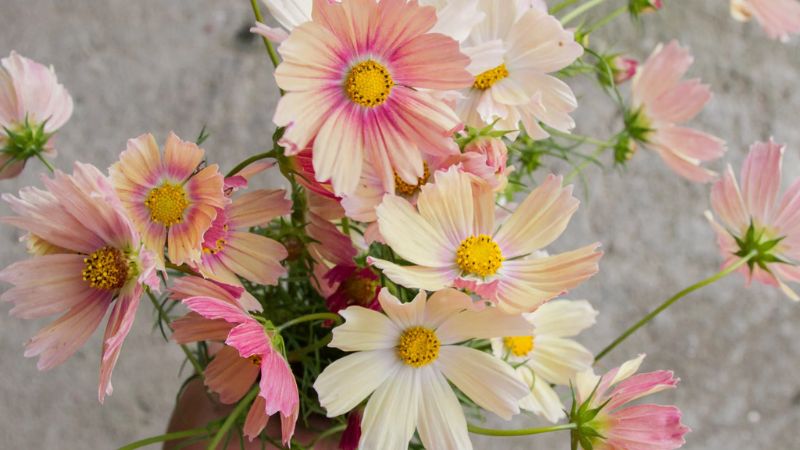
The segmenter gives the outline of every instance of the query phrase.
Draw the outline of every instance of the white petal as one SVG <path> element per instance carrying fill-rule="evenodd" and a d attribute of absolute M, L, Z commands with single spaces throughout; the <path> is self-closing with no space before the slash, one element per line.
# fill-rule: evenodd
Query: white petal
<path fill-rule="evenodd" d="M 440 367 L 444 375 L 458 388 L 478 405 L 508 420 L 514 415 L 519 413 L 519 401 L 529 393 L 528 388 L 518 378 L 511 367 L 504 362 L 478 350 L 466 347 L 452 346 L 442 346 L 439 358 L 434 364 Z"/>
<path fill-rule="evenodd" d="M 436 229 L 443 233 L 450 247 L 454 249 L 466 238 L 475 234 L 474 227 L 474 201 L 471 178 L 468 174 L 461 172 L 454 166 L 444 172 L 440 171 L 435 173 L 435 181 L 422 187 L 417 200 L 417 207 L 421 216 Z M 406 229 L 404 234 L 406 240 L 413 239 L 418 230 Z M 450 256 L 453 260 L 456 252 L 451 252 Z M 409 232 L 414 232 L 410 236 Z"/>
<path fill-rule="evenodd" d="M 590 368 L 594 360 L 594 355 L 583 346 L 573 340 L 546 335 L 544 336 L 536 336 L 534 342 L 534 349 L 530 357 L 528 364 L 538 376 L 550 383 L 565 385 L 578 373 Z"/>
<path fill-rule="evenodd" d="M 442 324 L 435 332 L 444 345 L 460 342 L 475 338 L 486 339 L 499 337 L 529 335 L 533 334 L 533 326 L 520 314 L 508 314 L 495 307 L 487 307 L 480 311 L 469 310 L 456 314 Z"/>
<path fill-rule="evenodd" d="M 472 74 L 477 75 L 499 66 L 503 63 L 503 57 L 505 53 L 505 49 L 502 40 L 492 40 L 462 49 L 462 52 L 471 58 L 471 63 L 467 66 L 467 70 Z"/>
<path fill-rule="evenodd" d="M 640 366 L 645 358 L 646 354 L 642 353 L 644 354 L 640 354 L 635 358 L 627 361 L 620 366 L 615 376 L 611 382 L 610 385 L 616 384 L 628 378 L 633 375 L 638 371 Z"/>
<path fill-rule="evenodd" d="M 370 257 L 368 260 L 369 264 L 381 269 L 386 276 L 396 283 L 409 288 L 422 289 L 429 291 L 437 291 L 452 285 L 453 281 L 457 278 L 458 274 L 457 266 L 453 263 L 452 267 L 434 268 L 419 266 L 403 266 L 384 260 Z"/>
<path fill-rule="evenodd" d="M 434 329 L 438 328 L 441 324 L 458 312 L 471 308 L 473 304 L 472 299 L 467 295 L 454 289 L 443 289 L 432 294 L 427 303 L 425 311 L 425 325 Z"/>
<path fill-rule="evenodd" d="M 523 381 L 531 387 L 531 394 L 521 401 L 520 408 L 531 411 L 553 423 L 557 422 L 565 416 L 563 403 L 552 387 L 543 379 L 535 376 L 529 368 L 523 366 L 517 369 L 517 373 L 523 378 Z"/>
<path fill-rule="evenodd" d="M 332 330 L 333 338 L 329 346 L 346 351 L 364 351 L 393 348 L 397 343 L 401 332 L 398 326 L 383 314 L 376 311 L 358 306 L 351 306 L 339 312 L 341 316 L 345 318 L 345 323 Z"/>
<path fill-rule="evenodd" d="M 313 386 L 319 397 L 320 405 L 325 408 L 328 417 L 334 417 L 345 413 L 357 405 L 389 378 L 393 377 L 402 364 L 393 351 L 380 350 L 374 351 L 360 352 L 348 355 L 335 361 L 324 369 L 315 382 Z"/>
<path fill-rule="evenodd" d="M 416 428 L 420 397 L 420 372 L 412 367 L 401 366 L 394 376 L 383 383 L 375 392 L 369 400 L 365 409 L 361 423 L 362 435 L 359 447 L 365 449 L 396 450 L 406 450 Z"/>
<path fill-rule="evenodd" d="M 421 375 L 421 394 L 419 414 L 417 423 L 420 438 L 426 449 L 438 449 L 471 450 L 472 446 L 467 430 L 467 424 L 463 411 L 459 402 L 445 378 L 440 372 L 431 366 L 427 366 L 420 369 Z"/>
<path fill-rule="evenodd" d="M 531 316 L 532 321 L 535 326 L 537 336 L 543 335 L 547 335 L 559 337 L 568 337 L 575 336 L 595 323 L 595 319 L 598 313 L 591 305 L 588 301 L 584 300 L 570 301 L 572 300 L 556 300 L 547 303 L 538 308 Z"/>
<path fill-rule="evenodd" d="M 376 209 L 380 231 L 386 242 L 398 255 L 415 264 L 430 267 L 446 267 L 452 265 L 455 258 L 455 247 L 449 244 L 442 229 L 438 228 L 423 218 L 409 202 L 399 197 L 387 194 L 380 205 Z"/>
<path fill-rule="evenodd" d="M 381 307 L 386 314 L 396 325 L 401 331 L 405 329 L 423 324 L 425 316 L 426 295 L 424 291 L 420 291 L 413 301 L 408 303 L 402 303 L 395 297 L 391 294 L 387 288 L 383 288 L 378 297 Z"/>

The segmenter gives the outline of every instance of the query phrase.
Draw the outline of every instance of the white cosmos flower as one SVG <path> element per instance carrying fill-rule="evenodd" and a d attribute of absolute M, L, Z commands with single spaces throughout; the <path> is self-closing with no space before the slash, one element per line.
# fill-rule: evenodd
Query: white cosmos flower
<path fill-rule="evenodd" d="M 456 344 L 475 338 L 491 338 L 511 333 L 520 335 L 530 329 L 530 325 L 521 315 L 507 315 L 495 308 L 488 307 L 480 311 L 472 310 L 472 301 L 467 295 L 451 289 L 436 292 L 428 300 L 422 290 L 412 302 L 403 304 L 385 289 L 380 292 L 379 300 L 385 314 L 354 305 L 340 312 L 347 322 L 333 330 L 332 347 L 354 352 L 330 364 L 319 376 L 314 385 L 321 403 L 330 418 L 350 411 L 370 395 L 361 424 L 362 433 L 359 448 L 374 450 L 405 450 L 416 429 L 424 447 L 437 450 L 468 450 L 472 448 L 463 411 L 448 381 L 478 405 L 507 420 L 519 412 L 519 401 L 530 392 L 508 364 L 481 351 Z"/>
<path fill-rule="evenodd" d="M 597 313 L 587 301 L 556 300 L 543 305 L 534 312 L 524 315 L 530 324 L 528 332 L 521 335 L 492 339 L 492 347 L 494 355 L 516 366 L 516 372 L 530 388 L 530 394 L 521 401 L 520 407 L 541 416 L 554 423 L 564 417 L 564 405 L 550 384 L 568 385 L 571 379 L 578 374 L 591 368 L 593 361 L 593 354 L 574 340 L 569 339 L 594 324 Z"/>
<path fill-rule="evenodd" d="M 466 93 L 466 98 L 459 102 L 457 111 L 468 126 L 481 127 L 496 121 L 496 129 L 517 130 L 520 122 L 534 139 L 548 138 L 548 133 L 540 126 L 540 122 L 566 133 L 575 126 L 570 114 L 578 105 L 570 86 L 550 74 L 571 65 L 583 52 L 582 46 L 575 42 L 573 33 L 564 29 L 559 21 L 542 9 L 541 3 L 528 0 L 480 0 L 479 9 L 487 17 L 474 28 L 462 45 L 462 51 L 473 59 L 473 64 L 467 68 L 476 78 L 474 85 Z M 494 65 L 486 67 L 494 59 Z"/>

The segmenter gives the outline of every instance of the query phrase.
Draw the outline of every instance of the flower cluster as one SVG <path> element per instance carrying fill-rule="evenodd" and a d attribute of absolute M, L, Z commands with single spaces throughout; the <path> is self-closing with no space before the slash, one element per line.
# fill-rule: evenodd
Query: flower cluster
<path fill-rule="evenodd" d="M 216 403 L 235 406 L 225 419 L 195 430 L 164 435 L 162 441 L 198 435 L 215 448 L 237 428 L 247 439 L 292 445 L 313 416 L 327 415 L 329 427 L 320 437 L 344 430 L 341 448 L 402 449 L 419 444 L 430 449 L 472 449 L 469 433 L 504 434 L 468 423 L 476 411 L 487 410 L 507 420 L 524 410 L 558 425 L 529 432 L 571 430 L 573 449 L 679 449 L 688 430 L 677 407 L 628 403 L 678 384 L 668 370 L 636 375 L 643 356 L 597 377 L 592 367 L 616 345 L 696 286 L 669 300 L 596 356 L 575 338 L 594 323 L 598 313 L 588 301 L 561 298 L 599 272 L 599 242 L 551 253 L 547 250 L 564 232 L 580 204 L 564 176 L 548 172 L 530 192 L 522 179 L 538 167 L 538 151 L 559 147 L 559 139 L 588 141 L 571 133 L 577 99 L 567 81 L 571 73 L 594 72 L 602 85 L 619 96 L 623 129 L 609 142 L 593 140 L 601 151 L 612 150 L 615 162 L 623 165 L 640 145 L 657 153 L 671 170 L 693 182 L 712 182 L 711 205 L 719 223 L 708 213 L 725 259 L 720 277 L 737 270 L 798 300 L 789 283 L 800 282 L 800 180 L 779 199 L 783 147 L 772 141 L 754 144 L 742 168 L 741 190 L 730 167 L 721 177 L 704 166 L 724 156 L 724 141 L 687 125 L 711 99 L 710 86 L 684 77 L 694 59 L 676 40 L 656 47 L 644 64 L 619 53 L 598 54 L 583 38 L 616 15 L 573 30 L 564 26 L 598 2 L 577 6 L 559 20 L 537 0 L 281 0 L 267 3 L 281 29 L 258 22 L 252 31 L 264 37 L 282 95 L 274 115 L 273 149 L 251 157 L 224 175 L 201 146 L 170 133 L 162 148 L 151 133 L 131 139 L 108 171 L 77 162 L 70 175 L 56 169 L 42 184 L 2 198 L 14 212 L 0 220 L 23 231 L 30 258 L 0 270 L 0 280 L 13 285 L 0 298 L 14 304 L 10 314 L 26 319 L 61 315 L 27 342 L 25 356 L 38 356 L 41 371 L 62 364 L 86 342 L 110 308 L 102 344 L 98 400 L 111 394 L 111 374 L 143 296 L 147 297 Z M 0 92 L 0 179 L 17 175 L 32 156 L 44 162 L 53 154 L 52 136 L 72 114 L 72 100 L 50 69 L 13 53 L 2 61 Z M 771 2 L 734 1 L 738 15 L 756 16 L 776 38 L 798 31 L 794 0 Z M 251 181 L 267 173 L 284 175 L 288 189 L 252 189 Z M 625 9 L 635 16 L 663 8 L 660 1 L 632 0 Z M 280 414 L 280 432 L 268 429 L 269 416 Z M 618 87 L 630 79 L 630 101 L 624 101 Z M 786 9 L 783 21 L 775 16 L 780 3 Z"/>

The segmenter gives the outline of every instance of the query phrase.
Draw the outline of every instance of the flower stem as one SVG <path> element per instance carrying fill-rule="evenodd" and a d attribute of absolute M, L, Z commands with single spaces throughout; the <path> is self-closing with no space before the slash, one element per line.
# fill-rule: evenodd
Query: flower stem
<path fill-rule="evenodd" d="M 591 155 L 587 157 L 580 163 L 574 167 L 572 171 L 564 178 L 563 184 L 565 185 L 572 181 L 575 177 L 579 174 L 590 164 L 598 159 L 609 147 L 605 146 L 599 146 Z"/>
<path fill-rule="evenodd" d="M 532 435 L 565 430 L 572 430 L 577 428 L 577 424 L 572 423 L 536 428 L 505 430 L 483 428 L 470 424 L 467 425 L 469 433 L 491 436 L 502 437 L 519 436 Z"/>
<path fill-rule="evenodd" d="M 566 26 L 568 23 L 597 6 L 603 3 L 606 0 L 590 0 L 580 5 L 565 15 L 561 20 L 562 25 Z"/>
<path fill-rule="evenodd" d="M 273 158 L 276 156 L 276 152 L 272 149 L 271 151 L 257 154 L 250 157 L 241 162 L 230 171 L 226 174 L 226 178 L 231 177 L 237 174 L 251 164 L 257 161 L 268 158 Z"/>
<path fill-rule="evenodd" d="M 271 42 L 266 38 L 262 36 L 262 40 L 266 48 L 267 52 L 274 67 L 278 66 L 280 62 L 277 54 Z M 251 0 L 251 6 L 256 19 L 259 22 L 264 23 L 264 18 L 261 12 L 258 4 L 258 0 Z"/>
<path fill-rule="evenodd" d="M 174 432 L 151 437 L 133 442 L 118 449 L 119 450 L 132 450 L 152 444 L 174 440 L 204 435 L 208 434 L 208 429 L 192 429 Z"/>
<path fill-rule="evenodd" d="M 734 272 L 744 265 L 758 253 L 754 251 L 730 266 L 712 276 L 690 286 L 682 290 L 664 302 L 658 307 L 649 313 L 624 332 L 610 344 L 598 353 L 595 359 L 595 364 L 599 361 L 626 339 L 639 329 L 648 323 L 662 312 L 667 309 L 673 304 L 690 293 L 715 282 Z"/>
<path fill-rule="evenodd" d="M 557 130 L 553 128 L 547 127 L 546 131 L 552 135 L 577 142 L 590 144 L 602 147 L 613 147 L 614 143 L 610 141 L 601 140 L 593 138 L 588 136 L 580 135 L 572 133 L 567 133 Z"/>
<path fill-rule="evenodd" d="M 579 1 L 580 0 L 563 0 L 563 1 L 557 4 L 550 8 L 549 13 L 552 15 L 566 8 Z"/>
<path fill-rule="evenodd" d="M 312 344 L 306 346 L 294 351 L 288 353 L 286 357 L 289 362 L 301 361 L 302 357 L 309 353 L 313 352 L 325 346 L 332 341 L 332 334 L 328 334 L 327 336 L 323 338 L 318 340 Z"/>
<path fill-rule="evenodd" d="M 208 450 L 215 450 L 235 421 L 243 412 L 247 406 L 248 407 L 259 391 L 258 386 L 254 386 L 249 392 L 237 405 L 234 409 L 228 416 L 207 447 Z"/>
<path fill-rule="evenodd" d="M 158 301 L 150 290 L 146 289 L 147 295 L 161 318 L 170 328 L 172 330 L 171 324 L 168 316 Z M 180 344 L 180 347 L 183 351 L 197 373 L 201 376 L 203 376 L 204 372 L 199 362 L 185 344 Z"/>
<path fill-rule="evenodd" d="M 588 35 L 600 28 L 604 26 L 613 20 L 620 15 L 628 10 L 628 5 L 625 5 L 618 8 L 611 13 L 606 16 L 598 21 L 594 23 L 582 32 L 586 35 Z"/>
<path fill-rule="evenodd" d="M 347 427 L 347 424 L 340 424 L 322 432 L 308 445 L 308 448 L 312 450 L 315 448 L 316 444 L 322 441 L 328 437 L 344 431 Z"/>
<path fill-rule="evenodd" d="M 319 313 L 315 313 L 304 315 L 288 321 L 279 326 L 277 330 L 279 332 L 285 329 L 297 324 L 311 321 L 322 320 L 332 320 L 338 324 L 342 321 L 341 317 L 337 314 L 328 312 L 321 312 Z"/>

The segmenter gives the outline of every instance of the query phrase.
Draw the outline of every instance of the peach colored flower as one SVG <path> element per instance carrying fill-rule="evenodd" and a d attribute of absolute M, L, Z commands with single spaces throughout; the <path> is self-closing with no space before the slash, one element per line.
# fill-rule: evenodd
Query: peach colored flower
<path fill-rule="evenodd" d="M 165 145 L 163 158 L 153 135 L 146 134 L 128 141 L 127 149 L 121 153 L 119 161 L 110 167 L 110 174 L 116 191 L 148 249 L 156 253 L 159 268 L 164 269 L 164 245 L 167 244 L 167 255 L 170 261 L 175 264 L 198 262 L 202 254 L 203 235 L 211 227 L 218 210 L 226 206 L 228 200 L 223 191 L 224 180 L 216 164 L 202 168 L 204 151 L 191 142 L 183 141 L 171 132 Z"/>
<path fill-rule="evenodd" d="M 710 88 L 698 79 L 681 80 L 693 62 L 693 58 L 687 49 L 680 47 L 676 40 L 666 45 L 659 44 L 645 63 L 640 66 L 632 82 L 632 114 L 626 120 L 636 139 L 657 152 L 667 165 L 679 175 L 696 182 L 709 182 L 715 177 L 715 173 L 701 166 L 701 163 L 721 158 L 725 151 L 724 141 L 712 135 L 679 125 L 696 116 L 711 98 Z"/>
<path fill-rule="evenodd" d="M 3 293 L 0 299 L 14 303 L 11 314 L 28 320 L 63 313 L 58 319 L 37 333 L 27 344 L 25 350 L 25 357 L 39 356 L 37 367 L 41 370 L 48 370 L 64 362 L 86 342 L 100 323 L 110 306 L 111 311 L 104 334 L 98 394 L 101 403 L 112 391 L 110 379 L 124 340 L 131 329 L 142 293 L 146 285 L 158 290 L 154 255 L 142 247 L 139 236 L 126 216 L 109 180 L 94 166 L 76 163 L 72 176 L 56 171 L 53 179 L 43 178 L 45 190 L 29 187 L 21 190 L 18 198 L 4 193 L 3 198 L 17 215 L 2 217 L 1 221 L 27 231 L 38 243 L 37 248 L 43 251 L 30 259 L 12 264 L 0 272 L 0 279 L 15 286 Z"/>
<path fill-rule="evenodd" d="M 740 271 L 746 276 L 748 286 L 753 279 L 765 284 L 780 287 L 785 294 L 797 302 L 800 298 L 785 282 L 800 282 L 800 269 L 797 265 L 800 260 L 800 180 L 796 180 L 781 199 L 779 193 L 781 186 L 781 169 L 784 147 L 772 141 L 753 144 L 741 170 L 741 191 L 731 167 L 727 168 L 721 179 L 714 184 L 711 194 L 711 207 L 722 223 L 716 223 L 710 212 L 706 213 L 717 235 L 719 245 L 725 259 L 724 266 L 729 266 L 752 252 L 757 253 Z"/>
<path fill-rule="evenodd" d="M 495 210 L 494 195 L 487 186 L 473 183 L 472 177 L 451 167 L 447 172 L 436 172 L 434 183 L 423 186 L 415 208 L 406 199 L 388 193 L 377 210 L 379 229 L 389 246 L 412 265 L 402 265 L 376 258 L 368 258 L 371 263 L 382 270 L 387 277 L 403 286 L 434 291 L 448 287 L 465 288 L 497 304 L 507 312 L 533 311 L 541 304 L 575 287 L 596 273 L 601 255 L 595 244 L 558 255 L 542 256 L 539 251 L 554 241 L 565 229 L 579 202 L 572 195 L 572 187 L 562 187 L 562 178 L 551 175 L 524 200 L 517 209 L 499 228 L 495 227 Z"/>
<path fill-rule="evenodd" d="M 313 141 L 313 163 L 318 181 L 330 181 L 337 196 L 353 192 L 358 184 L 364 159 L 369 157 L 387 188 L 393 181 L 395 172 L 406 182 L 413 183 L 424 174 L 422 153 L 447 154 L 452 152 L 451 137 L 462 125 L 453 111 L 424 89 L 456 89 L 469 85 L 473 79 L 466 70 L 469 58 L 459 52 L 457 42 L 446 36 L 429 32 L 436 23 L 436 9 L 401 0 L 345 0 L 341 3 L 330 3 L 326 0 L 315 0 L 311 21 L 296 27 L 278 49 L 284 59 L 274 74 L 278 84 L 286 93 L 278 104 L 274 119 L 275 125 L 288 127 L 280 142 L 290 155 L 297 154 Z"/>
<path fill-rule="evenodd" d="M 23 169 L 28 158 L 35 156 L 31 151 L 31 147 L 49 157 L 56 157 L 56 152 L 50 140 L 51 135 L 65 124 L 73 112 L 73 100 L 63 85 L 59 84 L 54 70 L 12 51 L 10 56 L 2 59 L 0 71 L 0 128 L 4 129 L 0 133 L 0 179 L 15 178 Z M 36 135 L 14 138 L 13 134 L 21 135 L 25 130 L 38 131 Z"/>
<path fill-rule="evenodd" d="M 745 22 L 755 18 L 770 38 L 787 42 L 792 34 L 800 34 L 800 1 L 794 0 L 730 0 L 730 7 L 731 15 L 737 20 Z"/>

